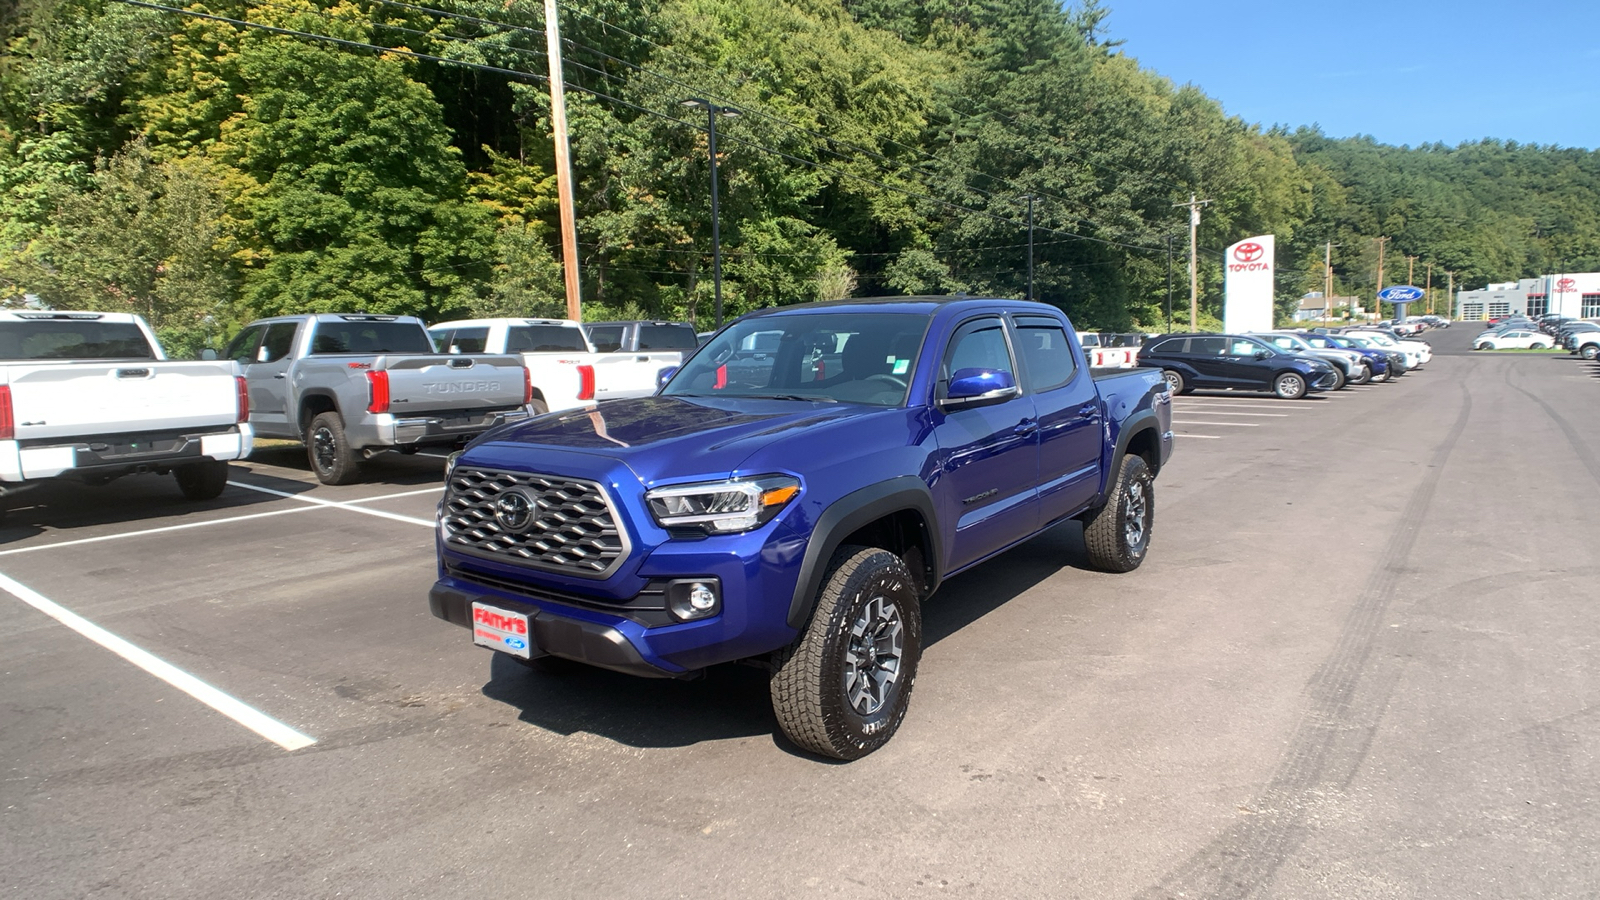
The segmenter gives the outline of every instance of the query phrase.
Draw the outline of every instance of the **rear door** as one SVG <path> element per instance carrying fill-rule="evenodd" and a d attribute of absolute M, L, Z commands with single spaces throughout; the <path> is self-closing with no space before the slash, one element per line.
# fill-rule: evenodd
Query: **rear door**
<path fill-rule="evenodd" d="M 945 529 L 951 569 L 968 565 L 1030 535 L 1038 528 L 1039 428 L 1032 397 L 1024 391 L 1019 397 L 994 405 L 946 412 L 936 409 L 934 431 L 940 448 L 939 497 L 941 520 Z M 1000 315 L 986 315 L 960 323 L 943 350 L 938 389 L 941 396 L 953 373 L 970 367 L 1007 370 L 1021 384 L 1008 332 Z"/>
<path fill-rule="evenodd" d="M 1225 388 L 1237 386 L 1238 380 L 1235 370 L 1227 357 L 1228 341 L 1220 336 L 1204 336 L 1189 338 L 1189 347 L 1185 359 L 1199 376 L 1196 387 Z"/>
<path fill-rule="evenodd" d="M 1079 512 L 1093 501 L 1098 493 L 1102 444 L 1103 415 L 1096 387 L 1068 339 L 1063 325 L 1052 317 L 1020 315 L 1013 318 L 1025 392 L 1032 394 L 1040 431 L 1040 467 L 1038 485 L 1041 523 L 1048 523 Z"/>
<path fill-rule="evenodd" d="M 295 431 L 297 427 L 289 415 L 291 385 L 288 380 L 288 370 L 292 360 L 295 339 L 301 323 L 297 321 L 267 323 L 260 343 L 254 351 L 252 360 L 244 364 L 250 388 L 252 420 L 260 427 L 275 433 L 286 433 Z"/>

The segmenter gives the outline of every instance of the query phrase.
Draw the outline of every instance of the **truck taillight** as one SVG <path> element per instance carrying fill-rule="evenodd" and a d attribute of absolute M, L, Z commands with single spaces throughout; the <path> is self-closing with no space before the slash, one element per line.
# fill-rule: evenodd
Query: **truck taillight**
<path fill-rule="evenodd" d="M 527 405 L 532 402 L 533 396 L 533 386 L 532 382 L 531 371 L 528 367 L 523 366 L 524 382 L 524 388 L 523 405 Z"/>
<path fill-rule="evenodd" d="M 389 377 L 387 371 L 367 371 L 365 374 L 369 384 L 369 403 L 366 411 L 373 414 L 388 413 L 390 406 L 390 392 Z"/>
<path fill-rule="evenodd" d="M 580 382 L 578 400 L 594 400 L 596 389 L 595 371 L 593 365 L 578 365 L 578 373 Z"/>
<path fill-rule="evenodd" d="M 236 424 L 246 424 L 249 420 L 249 396 L 247 379 L 243 376 L 236 376 Z"/>
<path fill-rule="evenodd" d="M 15 440 L 15 423 L 11 393 L 9 385 L 0 385 L 0 440 Z"/>

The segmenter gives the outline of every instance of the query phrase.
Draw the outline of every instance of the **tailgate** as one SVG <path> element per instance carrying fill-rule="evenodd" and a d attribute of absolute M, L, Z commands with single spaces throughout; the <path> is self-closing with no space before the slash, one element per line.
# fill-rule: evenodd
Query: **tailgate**
<path fill-rule="evenodd" d="M 519 357 L 508 355 L 441 355 L 422 356 L 385 356 L 374 360 L 373 369 L 388 372 L 392 412 L 398 416 L 449 410 L 484 410 L 517 407 L 523 404 L 525 385 L 524 365 Z"/>
<path fill-rule="evenodd" d="M 595 363 L 597 399 L 622 399 L 653 395 L 657 389 L 657 376 L 662 369 L 680 365 L 683 354 L 677 351 L 667 352 L 637 353 L 619 352 L 599 355 Z"/>
<path fill-rule="evenodd" d="M 143 361 L 124 363 L 11 364 L 5 367 L 11 391 L 18 440 L 70 438 L 156 430 L 221 429 L 234 425 L 237 415 L 237 389 L 232 362 Z"/>

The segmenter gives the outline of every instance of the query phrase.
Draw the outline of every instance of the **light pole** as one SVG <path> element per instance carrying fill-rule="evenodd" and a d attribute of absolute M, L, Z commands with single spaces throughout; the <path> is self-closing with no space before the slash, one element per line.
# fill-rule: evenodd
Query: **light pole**
<path fill-rule="evenodd" d="M 1173 290 L 1172 280 L 1173 272 L 1172 268 L 1173 258 L 1173 242 L 1176 236 L 1169 233 L 1166 237 L 1166 315 L 1167 333 L 1172 333 L 1173 310 L 1172 312 Z"/>
<path fill-rule="evenodd" d="M 711 192 L 711 215 L 713 250 L 713 274 L 715 327 L 720 329 L 723 322 L 723 308 L 721 286 L 720 219 L 717 138 L 716 122 L 719 116 L 734 118 L 742 114 L 738 109 L 718 105 L 704 98 L 692 98 L 680 102 L 682 106 L 705 109 L 708 115 L 708 133 Z"/>

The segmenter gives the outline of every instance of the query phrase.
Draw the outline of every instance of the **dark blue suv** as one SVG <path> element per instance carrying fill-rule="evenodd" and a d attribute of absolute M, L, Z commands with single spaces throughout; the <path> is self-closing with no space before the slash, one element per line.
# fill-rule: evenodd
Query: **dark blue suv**
<path fill-rule="evenodd" d="M 1310 356 L 1277 348 L 1264 341 L 1249 336 L 1206 333 L 1166 335 L 1150 341 L 1141 347 L 1138 359 L 1140 367 L 1159 368 L 1171 391 L 1178 395 L 1197 389 L 1221 389 L 1271 392 L 1284 399 L 1300 399 L 1308 393 L 1332 390 L 1338 383 L 1340 376 L 1330 364 Z"/>
<path fill-rule="evenodd" d="M 1083 521 L 1088 559 L 1098 568 L 1125 573 L 1147 554 L 1154 517 L 1153 481 L 1172 450 L 1169 395 L 1158 373 L 1138 370 L 1093 376 L 1064 314 L 1043 304 L 967 298 L 897 298 L 787 307 L 750 314 L 730 324 L 693 354 L 656 396 L 547 415 L 485 434 L 451 462 L 438 528 L 439 573 L 429 601 L 434 615 L 470 629 L 475 642 L 532 665 L 549 656 L 651 677 L 690 677 L 719 662 L 753 661 L 770 668 L 777 719 L 795 743 L 818 754 L 855 759 L 886 743 L 905 715 L 922 644 L 920 605 L 945 580 L 1069 518 Z"/>

